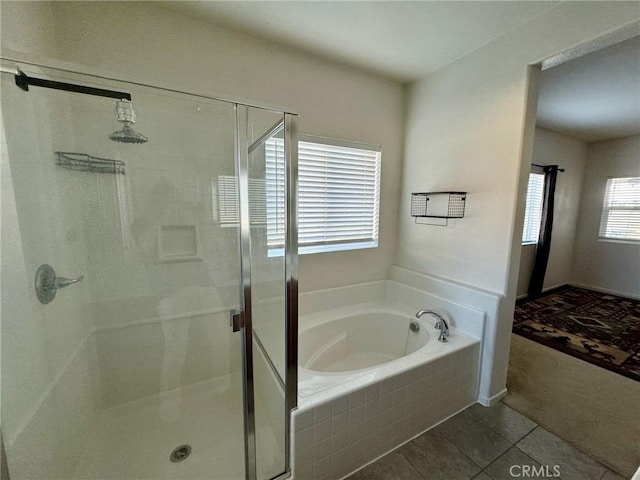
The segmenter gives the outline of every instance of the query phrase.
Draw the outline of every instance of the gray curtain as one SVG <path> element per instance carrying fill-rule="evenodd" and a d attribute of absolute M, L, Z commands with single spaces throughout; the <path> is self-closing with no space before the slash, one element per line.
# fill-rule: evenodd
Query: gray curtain
<path fill-rule="evenodd" d="M 558 165 L 551 165 L 542 167 L 545 174 L 544 185 L 544 191 L 540 232 L 535 257 L 534 266 L 529 283 L 528 292 L 529 297 L 535 297 L 541 295 L 549 258 L 551 243 L 554 212 L 554 198 L 556 185 L 557 175 L 559 169 Z"/>

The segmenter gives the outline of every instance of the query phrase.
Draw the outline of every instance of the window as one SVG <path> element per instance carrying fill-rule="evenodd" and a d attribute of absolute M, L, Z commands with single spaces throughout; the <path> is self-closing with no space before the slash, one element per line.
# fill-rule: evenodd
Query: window
<path fill-rule="evenodd" d="M 300 254 L 369 248 L 378 247 L 378 226 L 381 155 L 378 148 L 309 137 L 298 143 L 298 238 Z M 265 142 L 265 180 L 249 179 L 249 189 L 250 217 L 252 225 L 266 225 L 269 256 L 279 256 L 283 254 L 285 226 L 285 164 L 283 139 L 271 138 Z M 217 180 L 217 194 L 219 222 L 223 226 L 237 226 L 239 217 L 237 178 L 231 176 L 219 176 Z"/>
<path fill-rule="evenodd" d="M 379 149 L 323 139 L 306 139 L 298 142 L 298 234 L 299 250 L 300 254 L 367 248 L 378 247 L 378 228 L 381 155 Z M 284 157 L 276 152 L 282 152 L 282 139 L 271 139 L 266 142 L 267 186 L 268 246 L 276 248 L 284 244 Z"/>
<path fill-rule="evenodd" d="M 238 180 L 235 176 L 227 175 L 222 175 L 217 177 L 217 209 L 214 204 L 214 212 L 218 212 L 217 222 L 223 227 L 238 227 L 240 215 L 239 210 Z M 265 193 L 265 181 L 258 179 L 249 179 L 249 214 L 251 225 L 265 225 L 267 222 L 267 207 L 265 202 L 269 200 Z"/>
<path fill-rule="evenodd" d="M 544 174 L 534 173 L 530 173 L 529 178 L 527 192 L 523 235 L 522 240 L 522 244 L 536 244 L 538 241 L 542 212 L 544 185 Z"/>
<path fill-rule="evenodd" d="M 607 181 L 602 214 L 599 234 L 600 238 L 607 239 L 633 241 L 640 241 L 640 177 L 625 177 L 621 178 L 609 178 Z"/>

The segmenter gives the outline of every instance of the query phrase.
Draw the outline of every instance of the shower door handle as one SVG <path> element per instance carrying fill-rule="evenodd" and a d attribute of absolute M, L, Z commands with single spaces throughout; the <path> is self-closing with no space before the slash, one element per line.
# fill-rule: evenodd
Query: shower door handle
<path fill-rule="evenodd" d="M 230 310 L 230 325 L 233 332 L 240 331 L 244 326 L 244 311 L 238 310 Z"/>

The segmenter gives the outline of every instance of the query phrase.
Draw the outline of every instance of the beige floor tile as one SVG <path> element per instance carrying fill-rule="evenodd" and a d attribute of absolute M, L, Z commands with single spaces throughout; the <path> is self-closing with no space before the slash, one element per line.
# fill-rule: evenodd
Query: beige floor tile
<path fill-rule="evenodd" d="M 601 480 L 625 480 L 625 478 L 610 470 L 607 470 Z"/>
<path fill-rule="evenodd" d="M 441 434 L 435 431 L 431 430 L 401 447 L 400 451 L 424 478 L 431 480 L 468 480 L 478 473 L 481 469 Z"/>
<path fill-rule="evenodd" d="M 422 477 L 400 452 L 396 450 L 386 456 L 349 477 L 349 480 L 422 480 Z"/>
<path fill-rule="evenodd" d="M 536 429 L 515 445 L 530 457 L 542 464 L 552 468 L 556 466 L 560 469 L 560 477 L 564 480 L 600 480 L 606 470 L 604 466 L 579 451 L 558 437 L 538 426 Z"/>
<path fill-rule="evenodd" d="M 513 444 L 519 441 L 536 427 L 536 423 L 530 420 L 502 402 L 498 402 L 490 407 L 485 407 L 479 404 L 473 405 L 467 410 L 479 420 L 484 423 L 511 443 Z"/>
<path fill-rule="evenodd" d="M 541 465 L 516 447 L 513 447 L 487 467 L 484 471 L 494 480 L 513 480 L 516 478 L 548 478 L 544 475 L 538 475 L 539 469 L 533 474 L 532 466 L 540 469 Z M 554 470 L 548 470 L 552 477 Z"/>
<path fill-rule="evenodd" d="M 475 418 L 469 413 L 464 411 L 435 428 L 436 431 L 440 433 L 465 454 L 482 469 L 509 449 L 511 444 L 486 425 Z"/>

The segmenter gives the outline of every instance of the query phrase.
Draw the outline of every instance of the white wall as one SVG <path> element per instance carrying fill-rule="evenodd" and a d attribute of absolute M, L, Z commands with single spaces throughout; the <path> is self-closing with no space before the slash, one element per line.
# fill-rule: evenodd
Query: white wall
<path fill-rule="evenodd" d="M 15 129 L 23 123 L 29 128 L 9 141 L 11 166 L 24 165 L 13 177 L 18 212 L 6 218 L 14 223 L 3 226 L 3 291 L 12 301 L 3 301 L 3 341 L 3 360 L 3 369 L 11 369 L 11 375 L 3 375 L 3 428 L 13 475 L 19 478 L 42 478 L 55 471 L 61 478 L 68 478 L 78 457 L 66 440 L 82 445 L 82 432 L 102 408 L 235 371 L 239 368 L 239 337 L 228 329 L 228 313 L 218 311 L 235 305 L 239 272 L 236 256 L 228 252 L 236 247 L 236 230 L 211 224 L 214 193 L 210 182 L 220 174 L 233 174 L 233 118 L 230 104 L 223 113 L 206 101 L 175 101 L 170 94 L 162 99 L 133 86 L 139 130 L 151 139 L 148 144 L 132 147 L 111 143 L 105 136 L 116 127 L 112 102 L 35 88 L 27 96 L 13 85 L 11 76 L 2 74 L 19 107 L 48 106 L 25 121 L 11 121 Z M 1 2 L 2 54 L 12 57 L 69 62 L 98 73 L 215 96 L 275 105 L 300 114 L 298 132 L 381 145 L 383 152 L 379 249 L 311 255 L 300 257 L 300 290 L 305 291 L 384 278 L 395 257 L 397 211 L 402 154 L 403 86 L 393 81 L 274 46 L 144 2 Z M 201 240 L 201 261 L 157 263 L 159 226 L 183 224 L 197 225 Z M 57 150 L 86 152 L 127 162 L 126 182 L 115 176 L 70 172 L 54 166 L 52 153 Z M 85 275 L 85 281 L 65 291 L 47 308 L 33 302 L 32 280 L 37 262 L 51 261 L 62 275 Z M 254 266 L 254 276 L 265 282 L 282 270 L 261 257 Z M 5 272 L 5 251 L 28 263 Z M 52 195 L 34 195 L 28 183 L 47 186 Z M 5 274 L 18 280 L 19 293 L 5 287 Z M 60 374 L 70 354 L 81 352 L 67 370 L 72 376 Z M 43 144 L 37 152 L 22 151 L 35 137 Z M 55 233 L 55 242 L 41 242 L 45 226 Z M 124 232 L 123 209 L 130 215 L 130 231 Z M 26 249 L 9 253 L 8 247 L 18 248 L 21 236 Z M 46 250 L 41 256 L 31 250 L 44 245 Z M 66 100 L 48 105 L 51 96 Z M 254 135 L 262 123 L 256 116 Z M 38 456 L 29 455 L 41 444 Z M 78 410 L 72 420 L 65 414 Z"/>
<path fill-rule="evenodd" d="M 548 165 L 557 164 L 566 171 L 558 173 L 555 195 L 554 220 L 549 261 L 543 285 L 543 290 L 570 283 L 576 232 L 587 151 L 587 143 L 540 127 L 536 127 L 534 141 L 532 163 L 540 165 Z M 536 245 L 524 245 L 522 249 L 518 281 L 517 296 L 526 295 L 535 256 Z"/>
<path fill-rule="evenodd" d="M 70 478 L 88 427 L 102 407 L 100 373 L 97 367 L 96 348 L 91 335 L 93 327 L 88 303 L 89 285 L 85 281 L 58 293 L 54 301 L 46 305 L 39 303 L 33 286 L 36 269 L 43 263 L 51 264 L 62 277 L 80 275 L 87 270 L 87 256 L 79 211 L 82 205 L 80 189 L 70 187 L 67 175 L 55 166 L 52 152 L 70 139 L 69 132 L 61 126 L 70 121 L 69 105 L 57 98 L 41 103 L 25 102 L 21 95 L 13 89 L 11 76 L 2 75 L 3 138 L 7 143 L 2 150 L 2 222 L 1 226 L 2 284 L 2 404 L 3 434 L 13 475 L 17 478 Z"/>
<path fill-rule="evenodd" d="M 528 89 L 528 82 L 537 80 L 537 76 L 528 77 L 528 66 L 639 19 L 637 4 L 632 2 L 564 2 L 523 26 L 480 48 L 412 86 L 410 90 L 406 125 L 405 161 L 400 222 L 398 263 L 402 266 L 490 290 L 505 296 L 497 318 L 488 319 L 488 336 L 496 341 L 489 396 L 499 395 L 505 388 L 513 310 L 520 256 L 525 187 L 530 165 L 535 107 L 527 111 L 527 104 L 535 106 L 535 96 Z M 409 193 L 435 190 L 460 190 L 468 192 L 466 218 L 450 222 L 448 227 L 416 225 L 409 215 Z"/>
<path fill-rule="evenodd" d="M 3 2 L 3 51 L 49 56 L 116 74 L 122 78 L 135 79 L 189 91 L 229 98 L 249 99 L 260 104 L 278 105 L 300 114 L 299 133 L 350 140 L 383 146 L 379 247 L 375 249 L 300 256 L 300 290 L 305 291 L 384 278 L 395 258 L 397 214 L 402 155 L 403 85 L 374 75 L 321 60 L 217 27 L 209 23 L 161 9 L 150 2 L 56 2 L 26 6 L 19 2 Z M 53 18 L 53 33 L 57 49 L 53 52 L 49 42 L 35 42 L 23 24 L 38 25 L 44 22 L 50 30 L 49 16 Z M 12 18 L 20 18 L 21 24 Z"/>
<path fill-rule="evenodd" d="M 640 245 L 636 243 L 628 243 L 606 240 L 599 240 L 598 236 L 607 177 L 640 176 L 640 136 L 619 139 L 599 142 L 589 144 L 586 170 L 582 195 L 582 206 L 579 219 L 572 277 L 573 283 L 613 293 L 640 298 Z"/>

